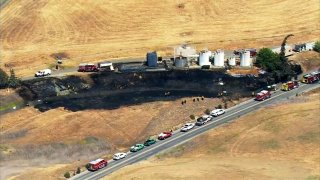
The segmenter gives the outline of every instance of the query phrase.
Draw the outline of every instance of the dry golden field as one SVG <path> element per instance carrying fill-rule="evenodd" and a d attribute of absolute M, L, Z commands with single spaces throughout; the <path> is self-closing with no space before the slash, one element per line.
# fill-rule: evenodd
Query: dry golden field
<path fill-rule="evenodd" d="M 0 18 L 1 52 L 0 56 L 2 68 L 6 63 L 15 68 L 18 75 L 23 76 L 32 75 L 35 70 L 52 66 L 55 62 L 53 53 L 64 53 L 68 59 L 65 64 L 69 66 L 74 66 L 80 62 L 97 61 L 108 58 L 125 58 L 144 57 L 146 52 L 150 50 L 157 50 L 162 55 L 171 55 L 172 47 L 184 43 L 193 44 L 198 49 L 207 48 L 214 49 L 218 48 L 229 49 L 279 45 L 286 34 L 292 33 L 296 35 L 288 41 L 291 43 L 315 40 L 320 36 L 320 5 L 319 0 L 270 0 L 237 0 L 233 1 L 225 0 L 142 0 L 128 0 L 124 1 L 112 0 L 97 0 L 93 1 L 81 0 L 11 0 L 1 11 Z"/>

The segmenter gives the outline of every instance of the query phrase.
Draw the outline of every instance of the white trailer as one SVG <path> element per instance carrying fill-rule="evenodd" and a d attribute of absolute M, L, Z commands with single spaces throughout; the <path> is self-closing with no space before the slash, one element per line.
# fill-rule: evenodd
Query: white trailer
<path fill-rule="evenodd" d="M 104 62 L 98 63 L 98 68 L 101 70 L 108 70 L 113 71 L 114 69 L 112 62 L 106 61 L 108 62 Z"/>

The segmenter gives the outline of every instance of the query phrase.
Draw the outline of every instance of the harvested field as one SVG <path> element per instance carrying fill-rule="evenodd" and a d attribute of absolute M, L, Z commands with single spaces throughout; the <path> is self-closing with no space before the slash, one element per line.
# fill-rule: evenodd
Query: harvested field
<path fill-rule="evenodd" d="M 280 45 L 284 36 L 291 33 L 296 36 L 289 39 L 289 43 L 301 42 L 315 40 L 320 36 L 320 26 L 319 18 L 320 6 L 318 0 L 305 1 L 301 0 L 292 1 L 288 0 L 262 0 L 258 1 L 250 0 L 246 1 L 240 0 L 233 1 L 223 0 L 216 1 L 210 0 L 181 0 L 177 1 L 135 0 L 124 1 L 110 0 L 97 0 L 93 2 L 82 0 L 59 1 L 55 0 L 40 0 L 35 3 L 29 0 L 11 0 L 1 11 L 0 17 L 1 51 L 0 58 L 2 62 L 1 66 L 7 65 L 14 68 L 19 76 L 31 76 L 35 70 L 54 66 L 56 54 L 61 55 L 65 58 L 65 66 L 74 66 L 80 62 L 97 61 L 108 58 L 125 58 L 144 57 L 147 51 L 156 50 L 163 56 L 172 54 L 172 47 L 183 43 L 187 43 L 195 46 L 199 49 L 206 48 L 214 49 L 218 48 L 225 49 L 256 47 Z"/>

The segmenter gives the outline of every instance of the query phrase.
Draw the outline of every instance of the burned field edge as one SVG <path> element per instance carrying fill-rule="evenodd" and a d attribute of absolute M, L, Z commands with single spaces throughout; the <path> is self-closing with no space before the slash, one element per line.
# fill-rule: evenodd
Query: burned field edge
<path fill-rule="evenodd" d="M 29 105 L 33 105 L 42 112 L 59 107 L 63 107 L 68 110 L 75 111 L 90 109 L 115 109 L 120 107 L 141 104 L 147 102 L 160 101 L 168 101 L 186 97 L 193 97 L 198 96 L 211 98 L 216 97 L 222 94 L 231 98 L 237 96 L 237 98 L 251 96 L 252 92 L 255 92 L 268 85 L 274 83 L 274 80 L 267 75 L 257 77 L 249 75 L 241 77 L 234 77 L 218 71 L 186 70 L 188 71 L 147 72 L 131 73 L 121 73 L 103 72 L 95 74 L 90 74 L 86 78 L 78 76 L 69 76 L 62 78 L 49 77 L 36 79 L 23 82 L 23 85 L 18 92 Z M 223 85 L 218 83 L 223 81 Z"/>

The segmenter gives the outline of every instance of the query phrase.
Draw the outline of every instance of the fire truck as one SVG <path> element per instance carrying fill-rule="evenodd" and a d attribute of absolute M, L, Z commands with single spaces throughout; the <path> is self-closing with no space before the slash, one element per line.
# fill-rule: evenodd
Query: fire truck
<path fill-rule="evenodd" d="M 96 159 L 96 160 L 89 162 L 86 166 L 86 168 L 90 171 L 95 171 L 100 169 L 106 167 L 108 163 L 107 162 L 106 160 L 102 159 Z"/>
<path fill-rule="evenodd" d="M 290 81 L 286 83 L 284 83 L 282 84 L 281 89 L 283 91 L 290 91 L 291 90 L 299 87 L 299 85 L 298 81 Z"/>
<path fill-rule="evenodd" d="M 98 67 L 94 64 L 90 63 L 82 63 L 84 64 L 80 64 L 79 67 L 78 71 L 81 72 L 97 72 L 99 71 Z"/>
<path fill-rule="evenodd" d="M 302 77 L 301 82 L 308 84 L 310 84 L 314 83 L 319 80 L 319 72 L 314 72 L 310 74 L 306 74 Z"/>
<path fill-rule="evenodd" d="M 270 91 L 264 90 L 260 91 L 262 92 L 257 93 L 255 100 L 260 101 L 262 101 L 271 97 L 271 95 Z"/>

